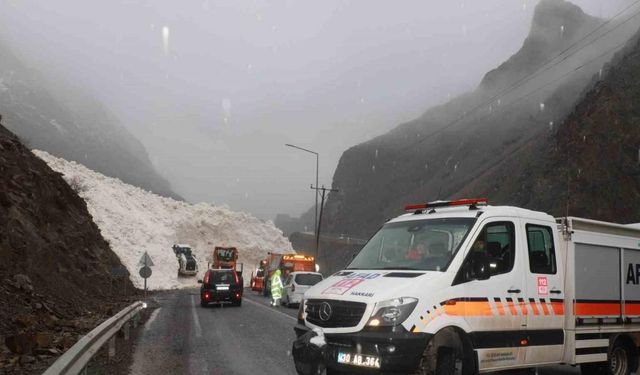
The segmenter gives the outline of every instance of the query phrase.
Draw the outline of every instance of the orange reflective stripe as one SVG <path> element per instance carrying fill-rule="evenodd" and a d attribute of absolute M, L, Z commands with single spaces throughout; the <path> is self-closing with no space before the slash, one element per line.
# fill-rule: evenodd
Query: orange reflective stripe
<path fill-rule="evenodd" d="M 528 311 L 525 300 L 522 298 L 518 298 L 518 303 L 523 314 L 524 316 L 528 315 Z"/>
<path fill-rule="evenodd" d="M 640 315 L 640 302 L 625 302 L 624 310 L 624 314 L 627 315 Z"/>
<path fill-rule="evenodd" d="M 452 300 L 445 303 L 443 307 L 446 314 L 454 316 L 492 316 L 493 312 L 489 303 L 488 300 L 482 301 L 456 301 Z"/>
<path fill-rule="evenodd" d="M 553 311 L 555 315 L 564 315 L 564 301 L 560 300 L 551 300 L 551 303 Z"/>
<path fill-rule="evenodd" d="M 550 314 L 549 308 L 548 310 L 547 302 L 543 299 L 540 300 L 542 310 L 545 316 Z"/>
<path fill-rule="evenodd" d="M 511 298 L 507 298 L 507 304 L 511 313 L 513 316 L 517 316 L 518 314 L 513 302 L 513 301 Z"/>
<path fill-rule="evenodd" d="M 530 299 L 530 304 L 534 315 L 540 315 L 539 310 L 536 303 L 535 299 Z"/>
<path fill-rule="evenodd" d="M 617 316 L 621 314 L 621 306 L 619 302 L 607 302 L 609 301 L 597 302 L 590 301 L 588 302 L 576 302 L 575 307 L 576 315 L 597 316 Z"/>
<path fill-rule="evenodd" d="M 503 305 L 500 299 L 501 298 L 494 298 L 494 301 L 496 305 L 499 315 L 504 316 L 505 314 L 504 306 Z"/>

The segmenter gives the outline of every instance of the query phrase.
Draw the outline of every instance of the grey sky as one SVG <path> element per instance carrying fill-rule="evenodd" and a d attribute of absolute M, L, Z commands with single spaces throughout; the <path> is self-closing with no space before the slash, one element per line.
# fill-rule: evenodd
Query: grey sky
<path fill-rule="evenodd" d="M 234 209 L 247 211 L 265 219 L 280 213 L 299 214 L 313 204 L 313 192 L 308 188 L 315 178 L 315 159 L 309 155 L 283 146 L 289 142 L 321 152 L 321 182 L 329 186 L 336 165 L 343 150 L 417 116 L 431 106 L 446 101 L 448 97 L 473 89 L 485 73 L 517 51 L 527 34 L 536 1 L 510 0 L 420 0 L 386 1 L 360 0 L 277 1 L 103 0 L 5 0 L 0 3 L 0 37 L 10 43 L 20 57 L 55 81 L 60 78 L 95 95 L 144 143 L 159 171 L 169 179 L 176 191 L 191 201 L 226 203 Z M 634 0 L 575 0 L 587 13 L 608 18 Z M 168 30 L 168 45 L 163 45 L 163 29 Z"/>

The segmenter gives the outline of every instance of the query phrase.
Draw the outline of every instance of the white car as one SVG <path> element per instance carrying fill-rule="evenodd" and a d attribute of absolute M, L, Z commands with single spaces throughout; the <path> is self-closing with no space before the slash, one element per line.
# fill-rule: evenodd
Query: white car
<path fill-rule="evenodd" d="M 294 304 L 300 304 L 306 291 L 312 286 L 323 280 L 322 274 L 315 272 L 291 272 L 287 278 L 284 284 L 282 302 L 283 305 L 288 307 Z"/>

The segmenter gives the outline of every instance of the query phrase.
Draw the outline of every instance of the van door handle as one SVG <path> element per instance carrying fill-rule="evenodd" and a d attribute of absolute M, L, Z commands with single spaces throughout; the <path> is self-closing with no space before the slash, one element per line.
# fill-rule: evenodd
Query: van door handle
<path fill-rule="evenodd" d="M 563 293 L 559 290 L 553 289 L 549 291 L 551 292 L 549 293 L 554 294 L 559 294 Z"/>
<path fill-rule="evenodd" d="M 521 293 L 521 290 L 519 289 L 510 289 L 506 292 L 511 293 L 517 293 L 515 294 Z"/>

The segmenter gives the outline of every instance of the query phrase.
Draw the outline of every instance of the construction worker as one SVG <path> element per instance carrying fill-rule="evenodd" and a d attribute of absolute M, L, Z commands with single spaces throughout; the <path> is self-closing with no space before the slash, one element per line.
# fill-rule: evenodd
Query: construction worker
<path fill-rule="evenodd" d="M 281 276 L 281 272 L 278 268 L 274 273 L 271 279 L 271 294 L 272 298 L 271 305 L 276 307 L 279 306 L 281 297 L 282 297 L 283 285 L 282 281 L 280 277 Z"/>

